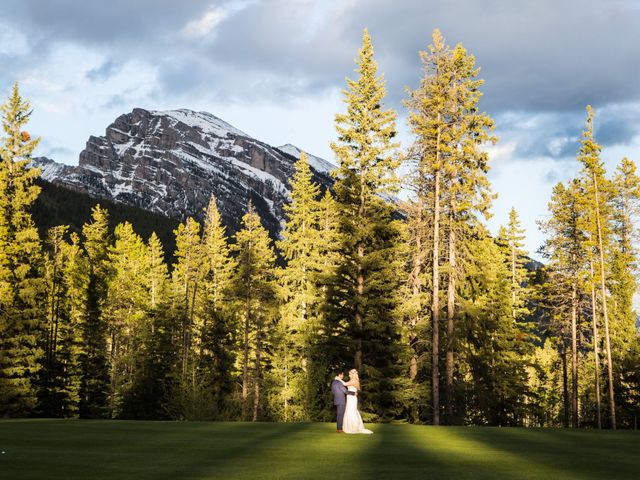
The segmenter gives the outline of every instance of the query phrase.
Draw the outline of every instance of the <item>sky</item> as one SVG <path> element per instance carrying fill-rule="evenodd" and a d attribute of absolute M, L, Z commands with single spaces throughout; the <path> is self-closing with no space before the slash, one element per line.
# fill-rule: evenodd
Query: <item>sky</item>
<path fill-rule="evenodd" d="M 576 174 L 580 167 L 575 158 L 586 119 L 585 106 L 591 104 L 596 109 L 595 134 L 610 173 L 624 156 L 640 162 L 640 0 L 227 0 L 113 0 L 100 2 L 76 0 L 3 0 L 0 4 L 0 97 L 6 97 L 13 82 L 19 81 L 22 93 L 32 101 L 31 134 L 43 137 L 36 153 L 73 166 L 90 135 L 100 135 L 116 117 L 137 107 L 158 110 L 184 108 L 212 113 L 243 131 L 274 146 L 291 143 L 311 153 L 335 162 L 328 143 L 335 138 L 334 115 L 344 110 L 342 93 L 346 77 L 354 78 L 354 61 L 361 43 L 363 29 L 368 27 L 388 92 L 385 104 L 398 111 L 398 128 L 403 149 L 412 143 L 403 105 L 407 88 L 416 88 L 422 74 L 418 51 L 428 48 L 433 28 L 439 28 L 450 46 L 461 42 L 475 58 L 484 82 L 481 108 L 494 118 L 499 142 L 489 149 L 492 187 L 497 194 L 488 227 L 494 232 L 508 220 L 508 211 L 515 206 L 527 231 L 526 247 L 534 258 L 544 239 L 536 224 L 547 216 L 547 204 L 553 185 Z"/>

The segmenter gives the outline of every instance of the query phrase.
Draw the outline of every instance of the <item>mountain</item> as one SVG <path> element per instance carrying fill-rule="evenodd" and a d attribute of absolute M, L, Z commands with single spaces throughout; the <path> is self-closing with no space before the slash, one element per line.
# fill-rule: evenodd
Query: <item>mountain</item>
<path fill-rule="evenodd" d="M 280 228 L 283 217 L 283 206 L 289 197 L 289 181 L 294 171 L 293 165 L 302 150 L 290 144 L 274 147 L 255 139 L 212 114 L 188 110 L 154 111 L 137 108 L 130 113 L 122 115 L 107 127 L 104 136 L 91 136 L 80 154 L 78 166 L 63 165 L 43 157 L 34 159 L 33 164 L 42 167 L 42 178 L 56 185 L 97 198 L 136 207 L 171 218 L 182 220 L 191 215 L 200 219 L 211 195 L 216 196 L 223 220 L 232 231 L 236 231 L 250 200 L 254 204 L 268 230 L 275 236 Z M 333 184 L 329 172 L 335 166 L 320 157 L 309 156 L 315 179 L 324 189 Z"/>
<path fill-rule="evenodd" d="M 328 174 L 337 167 L 335 165 L 321 158 L 308 153 L 309 152 L 303 152 L 307 154 L 309 163 L 310 165 L 315 171 L 323 173 Z M 297 147 L 291 144 L 286 144 L 276 148 L 282 152 L 292 156 L 297 159 L 303 151 Z"/>
<path fill-rule="evenodd" d="M 42 238 L 46 238 L 48 229 L 58 225 L 68 225 L 72 232 L 80 233 L 84 224 L 91 221 L 92 208 L 98 203 L 109 212 L 109 224 L 112 231 L 117 224 L 127 221 L 132 224 L 135 231 L 147 242 L 153 231 L 158 236 L 164 248 L 166 261 L 172 264 L 175 247 L 175 236 L 173 232 L 178 226 L 179 221 L 162 215 L 149 212 L 136 207 L 114 202 L 104 199 L 97 199 L 83 193 L 73 191 L 38 178 L 37 183 L 42 190 L 31 209 L 32 216 L 40 232 Z"/>

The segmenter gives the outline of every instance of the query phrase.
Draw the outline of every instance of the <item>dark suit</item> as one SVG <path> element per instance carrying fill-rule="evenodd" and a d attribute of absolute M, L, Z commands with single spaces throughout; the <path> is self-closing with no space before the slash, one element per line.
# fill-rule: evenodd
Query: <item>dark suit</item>
<path fill-rule="evenodd" d="M 342 431 L 343 419 L 345 411 L 346 402 L 347 388 L 340 380 L 334 379 L 331 385 L 332 392 L 334 401 L 333 402 L 337 409 L 337 429 Z"/>

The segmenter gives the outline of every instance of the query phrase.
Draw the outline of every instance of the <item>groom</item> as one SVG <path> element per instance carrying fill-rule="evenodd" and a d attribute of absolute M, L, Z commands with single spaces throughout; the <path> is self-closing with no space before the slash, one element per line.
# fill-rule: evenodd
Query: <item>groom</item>
<path fill-rule="evenodd" d="M 343 420 L 346 404 L 346 396 L 353 393 L 348 391 L 344 381 L 344 372 L 340 370 L 332 382 L 331 387 L 333 398 L 333 402 L 337 410 L 337 433 L 343 433 Z"/>
<path fill-rule="evenodd" d="M 344 386 L 344 372 L 338 372 L 338 373 L 331 383 L 331 393 L 333 393 L 333 404 L 335 405 L 338 412 L 338 433 L 342 433 L 342 420 L 344 416 L 344 409 L 347 403 L 347 387 Z"/>

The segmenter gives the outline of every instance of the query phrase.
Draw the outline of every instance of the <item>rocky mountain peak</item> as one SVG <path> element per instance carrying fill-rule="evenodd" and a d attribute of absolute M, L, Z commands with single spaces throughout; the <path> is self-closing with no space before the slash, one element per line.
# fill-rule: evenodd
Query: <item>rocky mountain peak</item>
<path fill-rule="evenodd" d="M 189 216 L 201 217 L 211 195 L 215 195 L 224 221 L 233 230 L 237 229 L 250 200 L 254 203 L 266 227 L 275 235 L 280 227 L 283 216 L 283 205 L 289 198 L 289 180 L 293 174 L 293 164 L 299 157 L 300 149 L 289 144 L 276 148 L 257 140 L 212 114 L 184 109 L 165 111 L 151 111 L 136 107 L 132 112 L 120 116 L 106 128 L 105 136 L 91 136 L 80 154 L 79 165 L 74 167 L 58 164 L 48 159 L 38 159 L 33 162 L 43 168 L 43 178 L 58 185 L 96 197 L 135 206 L 181 220 Z M 310 155 L 310 162 L 315 174 L 315 181 L 326 187 L 332 183 L 328 173 L 333 167 L 330 163 L 318 157 Z"/>

